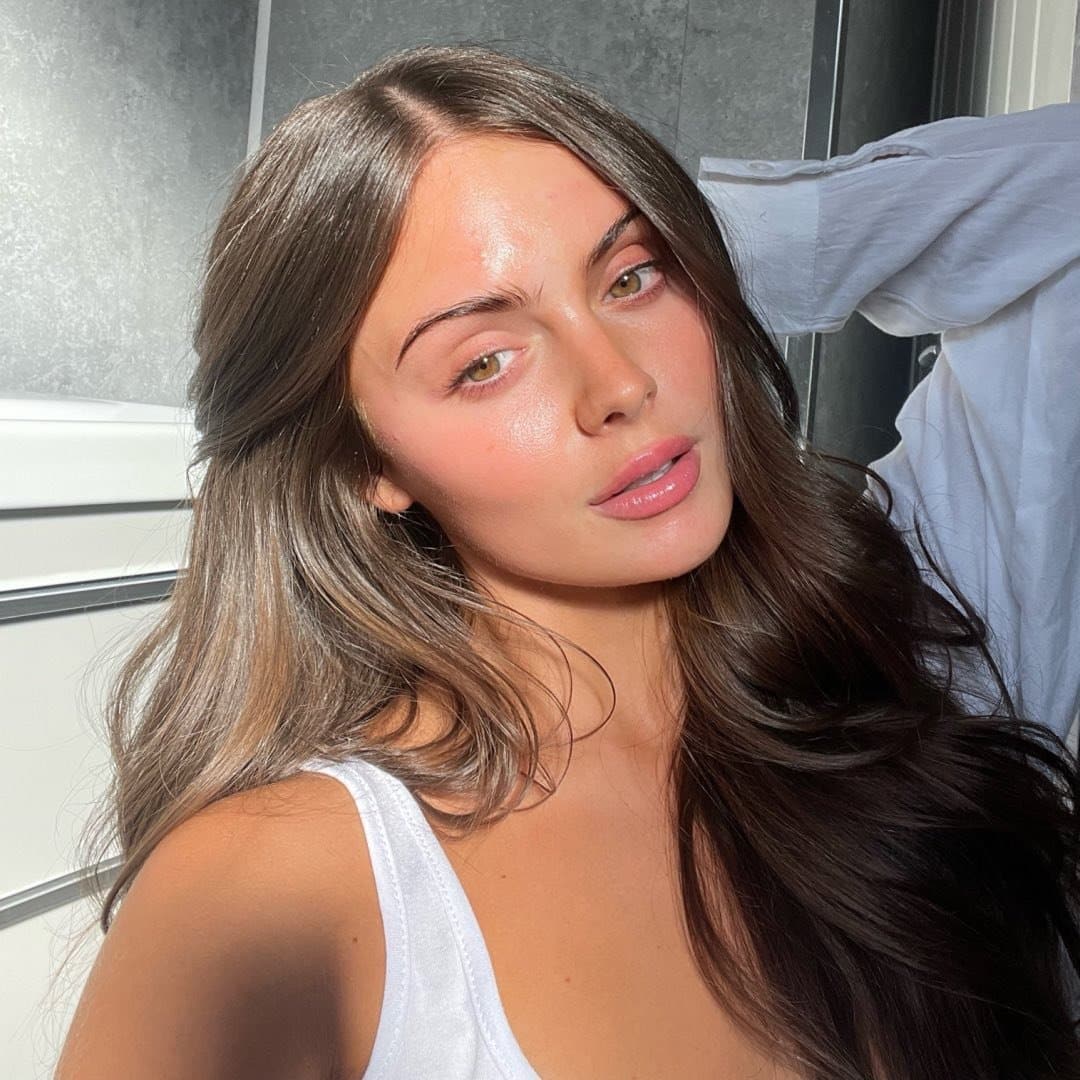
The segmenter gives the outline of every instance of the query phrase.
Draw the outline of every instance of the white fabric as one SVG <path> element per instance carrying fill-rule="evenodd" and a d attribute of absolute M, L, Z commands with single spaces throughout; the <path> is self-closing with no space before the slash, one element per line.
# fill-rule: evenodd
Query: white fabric
<path fill-rule="evenodd" d="M 343 763 L 314 759 L 303 768 L 337 778 L 351 793 L 362 821 L 377 890 L 385 937 L 386 971 L 380 1018 L 365 1080 L 539 1080 L 512 1033 L 500 1001 L 489 954 L 466 893 L 415 798 L 400 780 L 369 762 L 355 758 Z"/>
<path fill-rule="evenodd" d="M 1080 102 L 991 117 L 959 117 L 911 128 L 827 160 L 755 162 L 704 157 L 697 184 L 710 200 L 735 259 L 745 295 L 765 326 L 776 336 L 839 330 L 856 310 L 886 333 L 904 336 L 940 332 L 941 354 L 901 407 L 895 425 L 902 438 L 892 451 L 871 464 L 891 486 L 897 500 L 892 514 L 925 569 L 911 523 L 915 506 L 933 556 L 990 625 L 990 646 L 1021 714 L 1067 736 L 1080 698 Z M 949 592 L 928 569 L 926 578 L 948 597 Z"/>

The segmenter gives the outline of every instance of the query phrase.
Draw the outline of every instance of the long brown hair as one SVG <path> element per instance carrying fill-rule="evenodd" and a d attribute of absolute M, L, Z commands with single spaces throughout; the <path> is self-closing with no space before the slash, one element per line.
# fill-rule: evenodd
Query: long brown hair
<path fill-rule="evenodd" d="M 366 498 L 383 459 L 347 386 L 346 348 L 389 260 L 412 183 L 426 155 L 445 138 L 479 131 L 548 140 L 565 146 L 645 213 L 698 297 L 715 345 L 717 385 L 735 501 L 726 538 L 702 565 L 665 585 L 664 599 L 685 702 L 668 778 L 686 932 L 701 974 L 718 1000 L 762 1047 L 814 1080 L 977 1080 L 1080 1076 L 1080 1057 L 1065 974 L 1080 971 L 1077 901 L 1078 770 L 1065 744 L 1045 727 L 1020 718 L 989 652 L 987 625 L 956 590 L 932 587 L 888 514 L 892 493 L 872 469 L 817 452 L 799 437 L 798 399 L 782 355 L 744 302 L 714 209 L 661 143 L 591 89 L 563 74 L 480 46 L 412 48 L 389 55 L 345 87 L 299 105 L 270 134 L 236 182 L 210 245 L 195 337 L 198 365 L 190 384 L 204 477 L 194 503 L 187 562 L 161 620 L 129 658 L 113 686 L 107 716 L 116 769 L 108 804 L 124 863 L 101 908 L 102 929 L 151 850 L 176 825 L 223 796 L 287 777 L 312 757 L 361 756 L 401 778 L 448 833 L 473 830 L 511 813 L 521 777 L 543 774 L 520 673 L 468 647 L 479 616 L 566 641 L 485 595 L 468 579 L 443 531 L 421 505 L 388 515 Z M 446 740 L 405 749 L 375 719 L 403 702 L 412 721 L 422 684 L 449 701 L 455 726 Z M 997 689 L 974 710 L 962 674 L 981 666 Z M 426 800 L 471 796 L 469 812 L 451 815 Z M 879 484 L 880 503 L 844 474 Z"/>

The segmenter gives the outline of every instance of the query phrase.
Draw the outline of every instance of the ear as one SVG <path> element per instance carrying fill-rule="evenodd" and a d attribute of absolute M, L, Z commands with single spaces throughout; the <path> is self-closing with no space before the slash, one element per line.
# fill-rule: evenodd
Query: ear
<path fill-rule="evenodd" d="M 406 510 L 415 501 L 412 496 L 387 476 L 383 474 L 377 478 L 370 500 L 379 508 L 390 514 L 398 514 Z"/>

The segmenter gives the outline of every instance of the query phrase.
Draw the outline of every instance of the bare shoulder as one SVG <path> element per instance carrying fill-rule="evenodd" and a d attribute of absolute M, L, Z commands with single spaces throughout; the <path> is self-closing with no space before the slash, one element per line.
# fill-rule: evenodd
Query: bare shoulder
<path fill-rule="evenodd" d="M 58 1080 L 127 1074 L 167 1077 L 308 1077 L 319 1080 L 358 1075 L 366 1064 L 367 1027 L 373 1040 L 379 1010 L 384 963 L 381 919 L 362 824 L 349 792 L 332 777 L 306 772 L 217 801 L 171 831 L 156 847 L 132 883 L 103 942 L 75 1014 L 56 1075 Z"/>
<path fill-rule="evenodd" d="M 244 899 L 246 909 L 329 927 L 352 922 L 357 914 L 378 915 L 378 902 L 362 823 L 350 792 L 338 781 L 324 774 L 304 771 L 277 782 L 240 792 L 212 804 L 174 830 L 159 847 L 171 842 L 174 848 L 171 862 L 180 869 L 189 855 L 216 865 L 219 883 L 231 886 L 234 896 Z"/>

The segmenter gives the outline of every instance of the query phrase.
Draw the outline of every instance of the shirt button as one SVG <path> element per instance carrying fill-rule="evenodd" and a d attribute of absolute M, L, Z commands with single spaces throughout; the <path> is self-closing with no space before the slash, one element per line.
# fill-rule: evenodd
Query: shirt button
<path fill-rule="evenodd" d="M 747 163 L 748 168 L 761 172 L 768 172 L 772 171 L 773 167 L 771 163 L 763 160 L 752 160 Z"/>

